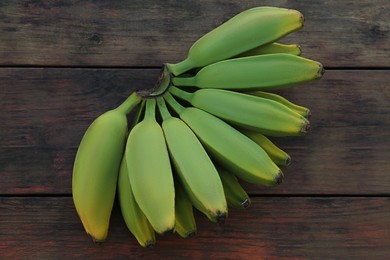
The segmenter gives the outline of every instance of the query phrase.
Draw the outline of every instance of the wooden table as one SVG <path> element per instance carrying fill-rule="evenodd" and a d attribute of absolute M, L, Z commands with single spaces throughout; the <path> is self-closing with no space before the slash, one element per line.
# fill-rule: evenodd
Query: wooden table
<path fill-rule="evenodd" d="M 0 4 L 0 149 L 0 259 L 121 259 L 130 258 L 157 259 L 161 258 L 286 259 L 388 259 L 390 252 L 390 154 L 389 150 L 390 100 L 390 4 L 389 0 L 333 1 L 155 1 L 110 1 L 2 0 Z M 312 109 L 312 132 L 304 137 L 275 139 L 276 143 L 291 154 L 293 161 L 291 166 L 285 169 L 285 182 L 277 188 L 245 185 L 252 198 L 252 206 L 246 210 L 230 210 L 226 225 L 219 226 L 208 221 L 203 215 L 196 213 L 198 237 L 184 240 L 178 236 L 160 237 L 154 250 L 141 248 L 125 227 L 117 205 L 115 205 L 108 240 L 100 245 L 93 244 L 84 231 L 73 205 L 71 194 L 71 179 L 74 156 L 82 135 L 94 118 L 119 104 L 135 89 L 147 89 L 153 86 L 163 62 L 178 62 L 185 57 L 188 49 L 196 39 L 242 10 L 259 5 L 271 5 L 298 9 L 306 16 L 305 28 L 281 40 L 286 43 L 300 43 L 304 56 L 323 62 L 326 69 L 324 79 L 279 92 L 293 101 Z"/>

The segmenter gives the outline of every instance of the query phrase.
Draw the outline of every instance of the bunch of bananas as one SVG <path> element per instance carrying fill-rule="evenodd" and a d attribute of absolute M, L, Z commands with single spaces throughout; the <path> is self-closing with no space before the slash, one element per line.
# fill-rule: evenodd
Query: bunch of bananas
<path fill-rule="evenodd" d="M 228 215 L 228 207 L 245 208 L 250 205 L 250 199 L 238 179 L 251 183 L 272 186 L 280 184 L 283 178 L 281 168 L 290 164 L 290 156 L 271 142 L 267 136 L 297 136 L 306 134 L 310 127 L 308 119 L 310 113 L 309 109 L 292 103 L 281 96 L 268 91 L 289 87 L 320 78 L 324 72 L 321 63 L 298 56 L 301 52 L 298 45 L 287 45 L 275 42 L 285 35 L 301 28 L 304 20 L 302 14 L 295 10 L 271 7 L 256 7 L 240 13 L 196 41 L 190 49 L 187 58 L 177 64 L 164 64 L 156 89 L 148 93 L 134 92 L 118 107 L 99 116 L 87 130 L 79 146 L 74 165 L 72 185 L 74 204 L 86 231 L 96 241 L 104 241 L 107 236 L 110 217 L 116 192 L 125 223 L 140 245 L 147 247 L 154 245 L 156 241 L 155 233 L 166 235 L 176 232 L 183 237 L 195 236 L 196 230 L 193 207 L 203 213 L 213 222 L 223 223 Z M 127 116 L 136 106 L 139 110 L 129 131 Z"/>

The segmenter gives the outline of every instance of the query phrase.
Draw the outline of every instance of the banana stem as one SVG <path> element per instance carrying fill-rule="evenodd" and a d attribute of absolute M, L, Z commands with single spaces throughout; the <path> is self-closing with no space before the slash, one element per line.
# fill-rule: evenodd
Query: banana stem
<path fill-rule="evenodd" d="M 177 114 L 180 114 L 185 108 L 177 102 L 173 96 L 168 92 L 164 97 L 164 98 Z"/>
<path fill-rule="evenodd" d="M 182 90 L 172 85 L 169 91 L 174 95 L 182 99 L 187 101 L 187 102 L 191 103 L 191 98 L 192 100 L 193 93 L 190 93 Z"/>
<path fill-rule="evenodd" d="M 132 127 L 133 127 L 140 122 L 142 114 L 145 108 L 145 104 L 146 102 L 144 98 L 140 103 L 139 108 L 133 122 Z"/>
<path fill-rule="evenodd" d="M 194 68 L 195 67 L 191 60 L 188 58 L 187 58 L 182 61 L 178 63 L 174 64 L 168 64 L 166 65 L 170 68 L 169 69 L 173 74 L 173 75 L 177 76 Z"/>
<path fill-rule="evenodd" d="M 171 114 L 169 112 L 165 102 L 164 98 L 161 97 L 157 99 L 157 102 L 158 108 L 163 120 L 164 121 L 170 118 L 171 116 Z"/>
<path fill-rule="evenodd" d="M 172 78 L 172 83 L 177 86 L 196 86 L 195 77 L 176 77 Z"/>
<path fill-rule="evenodd" d="M 122 103 L 122 104 L 115 109 L 116 110 L 127 115 L 128 114 L 129 114 L 132 109 L 141 101 L 141 97 L 136 94 L 138 93 L 134 92 Z"/>
<path fill-rule="evenodd" d="M 146 104 L 146 108 L 145 115 L 144 119 L 153 120 L 155 120 L 156 117 L 155 112 L 156 105 L 156 101 L 153 97 L 152 99 L 147 99 Z"/>
<path fill-rule="evenodd" d="M 158 80 L 155 87 L 155 91 L 148 95 L 148 97 L 155 97 L 163 95 L 169 88 L 171 84 L 171 73 L 167 64 L 163 64 L 163 67 Z"/>

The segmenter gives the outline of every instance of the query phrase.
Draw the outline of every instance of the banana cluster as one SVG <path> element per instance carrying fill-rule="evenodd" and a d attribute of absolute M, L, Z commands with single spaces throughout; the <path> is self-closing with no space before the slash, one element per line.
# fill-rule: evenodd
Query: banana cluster
<path fill-rule="evenodd" d="M 286 45 L 276 42 L 282 37 L 301 28 L 304 20 L 302 14 L 295 10 L 271 7 L 256 7 L 240 13 L 196 41 L 189 50 L 187 58 L 177 64 L 164 64 L 164 72 L 159 81 L 159 88 L 152 93 L 145 95 L 135 91 L 120 106 L 101 115 L 89 127 L 83 137 L 76 155 L 73 172 L 72 187 L 74 204 L 86 231 L 97 243 L 107 238 L 110 217 L 116 193 L 125 223 L 142 247 L 150 247 L 156 243 L 156 234 L 166 235 L 176 232 L 184 238 L 196 235 L 196 226 L 193 209 L 198 210 L 213 222 L 223 223 L 228 215 L 228 206 L 236 208 L 248 208 L 251 200 L 239 181 L 268 186 L 276 186 L 282 182 L 283 176 L 281 169 L 291 162 L 290 156 L 270 141 L 269 137 L 306 135 L 310 128 L 309 118 L 310 110 L 289 101 L 281 96 L 270 91 L 286 88 L 320 78 L 323 73 L 323 66 L 318 62 L 300 57 L 301 51 L 297 44 Z M 135 108 L 139 110 L 131 127 L 128 124 L 127 115 Z"/>

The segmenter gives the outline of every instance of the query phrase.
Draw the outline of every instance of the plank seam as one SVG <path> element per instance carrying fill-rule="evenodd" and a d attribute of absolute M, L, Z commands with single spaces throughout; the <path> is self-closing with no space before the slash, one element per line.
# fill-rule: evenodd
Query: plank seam
<path fill-rule="evenodd" d="M 314 197 L 337 197 L 341 198 L 348 197 L 365 197 L 384 198 L 388 198 L 390 197 L 390 193 L 385 193 L 381 194 L 249 194 L 250 197 L 289 197 L 297 198 Z M 72 197 L 72 195 L 68 193 L 50 194 L 37 193 L 35 194 L 21 193 L 19 194 L 0 194 L 0 198 L 24 197 L 51 197 L 55 198 L 60 197 Z"/>
<path fill-rule="evenodd" d="M 163 66 L 98 66 L 100 65 L 93 66 L 89 65 L 87 66 L 77 65 L 79 66 L 67 65 L 60 66 L 44 65 L 0 65 L 0 69 L 13 69 L 11 68 L 18 69 L 141 69 L 139 70 L 146 69 L 161 69 Z M 390 70 L 390 66 L 362 66 L 356 67 L 340 66 L 325 66 L 324 69 L 327 70 L 359 70 L 357 71 L 364 70 Z"/>

